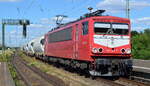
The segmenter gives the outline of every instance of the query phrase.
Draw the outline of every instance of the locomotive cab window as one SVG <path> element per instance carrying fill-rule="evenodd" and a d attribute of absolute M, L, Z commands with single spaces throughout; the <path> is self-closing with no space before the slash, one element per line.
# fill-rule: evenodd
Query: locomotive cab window
<path fill-rule="evenodd" d="M 123 24 L 119 23 L 121 24 L 117 23 L 119 24 L 112 24 L 113 32 L 118 35 L 128 35 L 129 31 L 128 33 L 129 30 L 129 28 L 128 24 Z"/>
<path fill-rule="evenodd" d="M 110 30 L 111 26 L 109 23 L 104 23 L 96 22 L 94 25 L 94 30 L 96 34 L 105 34 L 108 30 L 109 28 Z"/>
<path fill-rule="evenodd" d="M 84 35 L 88 34 L 88 22 L 83 22 L 82 25 L 82 34 Z"/>
<path fill-rule="evenodd" d="M 129 27 L 128 24 L 120 23 L 106 23 L 96 22 L 94 25 L 94 30 L 95 34 L 106 34 L 119 35 L 128 35 L 129 31 Z"/>

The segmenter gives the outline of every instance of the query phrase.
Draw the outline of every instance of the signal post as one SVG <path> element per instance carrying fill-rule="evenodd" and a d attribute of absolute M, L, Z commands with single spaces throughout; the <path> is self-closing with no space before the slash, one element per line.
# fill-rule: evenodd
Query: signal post
<path fill-rule="evenodd" d="M 27 33 L 26 29 L 27 25 L 30 25 L 30 21 L 29 20 L 21 19 L 3 19 L 2 22 L 2 53 L 4 53 L 5 49 L 5 26 L 8 25 L 23 25 L 23 35 L 25 38 L 27 34 L 26 31 Z"/>

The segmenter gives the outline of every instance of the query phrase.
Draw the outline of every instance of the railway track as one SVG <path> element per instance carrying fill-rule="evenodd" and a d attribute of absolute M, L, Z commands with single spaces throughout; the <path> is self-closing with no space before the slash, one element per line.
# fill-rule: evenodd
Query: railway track
<path fill-rule="evenodd" d="M 133 71 L 133 76 L 132 74 L 131 79 L 136 81 L 141 82 L 148 84 L 150 84 L 150 73 L 141 72 L 137 71 Z"/>
<path fill-rule="evenodd" d="M 118 78 L 120 79 L 113 81 L 119 84 L 121 84 L 125 86 L 150 86 L 150 84 L 146 84 L 132 80 L 125 78 Z"/>
<path fill-rule="evenodd" d="M 73 81 L 71 82 L 76 82 L 73 84 L 77 83 L 81 83 L 85 86 L 92 86 L 90 85 L 97 86 L 125 86 L 118 83 L 116 83 L 110 80 L 103 79 L 101 78 L 102 79 L 99 78 L 95 80 L 91 80 L 90 78 L 83 78 L 81 75 L 80 77 L 77 73 L 77 76 L 73 76 L 67 77 L 69 76 L 63 76 L 70 79 L 71 80 Z M 72 79 L 76 77 L 76 78 L 79 77 L 82 79 L 84 79 L 85 82 L 75 79 L 77 80 Z M 77 85 L 69 84 L 69 86 L 75 86 Z M 37 68 L 33 69 L 36 70 L 40 70 Z M 43 62 L 44 61 L 38 60 L 39 61 Z M 55 71 L 58 75 L 59 73 Z M 58 85 L 61 86 L 63 85 Z M 25 63 L 24 61 L 23 63 Z M 63 70 L 63 69 L 62 68 L 62 70 Z M 85 83 L 85 84 L 84 85 L 84 83 Z"/>
<path fill-rule="evenodd" d="M 94 80 L 94 81 L 93 80 L 87 80 L 87 83 L 88 81 L 91 81 L 92 83 L 98 83 L 96 85 L 95 84 L 93 84 L 93 86 L 150 86 L 150 85 L 147 84 L 144 84 L 145 83 L 137 82 L 138 81 L 131 80 L 126 78 L 120 78 L 117 80 L 114 81 L 113 80 L 104 79 L 104 78 L 96 78 L 96 80 Z M 36 70 L 40 70 L 38 68 L 32 68 L 32 70 L 35 70 L 37 72 Z M 62 85 L 58 85 L 58 86 L 62 86 Z M 25 62 L 23 62 L 25 64 Z M 40 60 L 39 60 L 40 61 Z M 42 61 L 41 62 L 42 62 Z M 68 78 L 69 78 L 69 77 Z M 79 82 L 79 81 L 78 81 Z M 92 81 L 93 81 L 93 82 Z M 95 82 L 96 81 L 96 82 Z M 88 86 L 88 85 L 87 86 Z M 90 86 L 90 85 L 89 86 Z"/>
<path fill-rule="evenodd" d="M 35 67 L 33 66 L 29 66 L 28 63 L 23 60 L 17 56 L 17 53 L 16 55 L 15 53 L 14 58 L 12 62 L 17 71 L 22 78 L 26 85 L 29 86 L 67 86 L 62 80 L 58 78 L 51 75 L 48 75 L 44 73 Z"/>
<path fill-rule="evenodd" d="M 126 86 L 120 83 L 113 82 L 113 81 L 101 78 L 96 78 L 96 81 L 100 81 L 104 83 L 108 84 L 108 86 Z"/>
<path fill-rule="evenodd" d="M 103 81 L 101 82 L 109 84 L 109 86 L 150 86 L 150 84 L 146 84 L 132 80 L 125 78 L 120 78 L 116 80 L 112 81 L 114 80 L 110 80 L 102 78 L 96 78 L 96 81 Z"/>

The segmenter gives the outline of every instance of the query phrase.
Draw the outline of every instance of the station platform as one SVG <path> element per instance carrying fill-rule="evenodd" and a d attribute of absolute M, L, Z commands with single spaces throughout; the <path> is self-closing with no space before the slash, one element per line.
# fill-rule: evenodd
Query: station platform
<path fill-rule="evenodd" d="M 150 60 L 142 60 L 134 59 L 133 62 L 133 71 L 143 72 L 146 73 L 150 73 Z"/>
<path fill-rule="evenodd" d="M 0 62 L 0 86 L 15 86 L 15 85 L 12 78 L 7 65 L 5 62 Z"/>

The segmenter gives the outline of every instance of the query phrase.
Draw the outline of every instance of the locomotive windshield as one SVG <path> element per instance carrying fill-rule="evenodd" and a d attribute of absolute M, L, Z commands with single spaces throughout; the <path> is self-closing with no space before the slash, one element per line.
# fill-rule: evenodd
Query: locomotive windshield
<path fill-rule="evenodd" d="M 128 35 L 129 29 L 128 24 L 120 23 L 106 23 L 96 22 L 94 25 L 94 30 L 96 34 L 106 34 L 119 35 Z"/>

